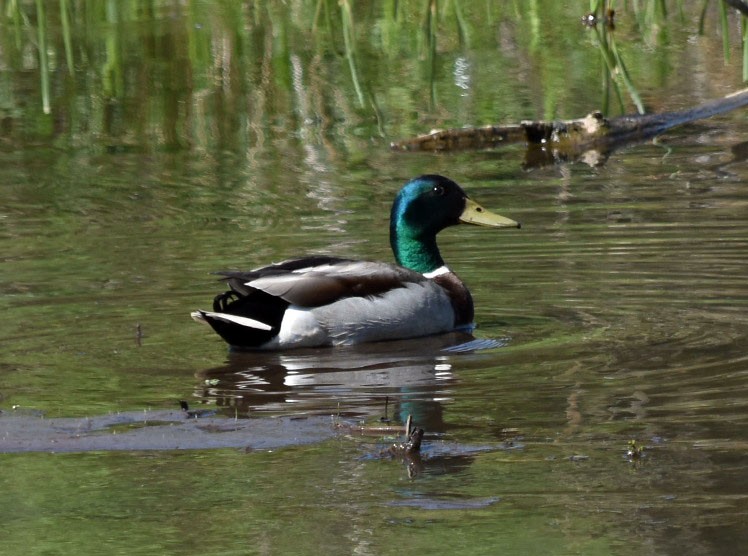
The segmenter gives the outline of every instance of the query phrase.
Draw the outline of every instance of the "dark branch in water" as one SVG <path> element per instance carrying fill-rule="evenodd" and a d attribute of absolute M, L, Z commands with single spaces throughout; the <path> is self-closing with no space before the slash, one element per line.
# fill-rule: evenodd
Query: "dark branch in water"
<path fill-rule="evenodd" d="M 195 419 L 208 416 L 212 416 L 216 414 L 216 410 L 204 409 L 194 410 L 190 409 L 188 402 L 184 400 L 180 400 L 179 403 L 181 409 L 186 417 Z"/>
<path fill-rule="evenodd" d="M 409 478 L 413 478 L 422 471 L 424 465 L 420 453 L 421 445 L 425 431 L 419 427 L 411 427 L 412 418 L 409 414 L 406 426 L 406 441 L 393 444 L 383 453 L 390 457 L 401 460 L 407 467 Z"/>
<path fill-rule="evenodd" d="M 392 143 L 391 148 L 398 151 L 431 151 L 438 152 L 496 148 L 510 144 L 525 144 L 527 148 L 526 166 L 536 166 L 566 160 L 578 160 L 593 165 L 603 162 L 610 152 L 625 145 L 651 138 L 677 126 L 727 112 L 748 105 L 748 88 L 690 109 L 666 113 L 623 116 L 607 119 L 599 112 L 592 113 L 583 118 L 563 121 L 523 121 L 518 124 L 471 127 L 434 131 L 430 133 Z"/>
<path fill-rule="evenodd" d="M 401 443 L 396 443 L 389 447 L 390 454 L 396 456 L 401 456 L 420 452 L 421 443 L 424 435 L 424 430 L 421 428 L 412 426 L 412 416 L 408 415 L 405 427 L 405 433 L 406 441 Z"/>
<path fill-rule="evenodd" d="M 723 0 L 725 4 L 726 4 L 741 12 L 744 16 L 748 17 L 748 4 L 743 0 Z"/>

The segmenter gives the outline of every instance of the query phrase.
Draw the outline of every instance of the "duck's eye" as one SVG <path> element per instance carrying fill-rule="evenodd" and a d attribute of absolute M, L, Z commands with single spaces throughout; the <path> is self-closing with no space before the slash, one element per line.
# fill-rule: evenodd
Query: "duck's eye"
<path fill-rule="evenodd" d="M 443 196 L 445 193 L 445 188 L 441 185 L 435 185 L 432 190 L 435 196 Z"/>

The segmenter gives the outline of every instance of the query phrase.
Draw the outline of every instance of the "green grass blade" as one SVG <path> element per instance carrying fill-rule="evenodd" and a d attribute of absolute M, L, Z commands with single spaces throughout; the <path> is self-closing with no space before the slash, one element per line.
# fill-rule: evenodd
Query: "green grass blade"
<path fill-rule="evenodd" d="M 345 51 L 354 87 L 359 103 L 362 108 L 366 105 L 363 92 L 359 81 L 357 69 L 353 18 L 350 3 L 346 0 L 341 0 L 340 5 Z"/>
<path fill-rule="evenodd" d="M 74 70 L 74 66 L 72 46 L 71 33 L 68 9 L 67 0 L 60 0 L 60 9 L 61 21 L 66 61 L 68 68 L 68 73 L 73 76 Z"/>
<path fill-rule="evenodd" d="M 36 0 L 37 22 L 37 32 L 41 85 L 43 112 L 49 115 L 51 111 L 50 102 L 49 75 L 49 65 L 47 47 L 46 24 L 46 17 L 43 0 Z"/>
<path fill-rule="evenodd" d="M 742 64 L 742 77 L 744 82 L 748 81 L 748 17 L 742 15 L 741 19 L 742 23 L 742 42 L 743 50 L 742 57 L 743 55 Z"/>
<path fill-rule="evenodd" d="M 727 8 L 724 2 L 719 2 L 719 6 L 720 18 L 722 30 L 723 53 L 725 62 L 729 62 L 730 58 L 729 37 L 729 26 Z"/>

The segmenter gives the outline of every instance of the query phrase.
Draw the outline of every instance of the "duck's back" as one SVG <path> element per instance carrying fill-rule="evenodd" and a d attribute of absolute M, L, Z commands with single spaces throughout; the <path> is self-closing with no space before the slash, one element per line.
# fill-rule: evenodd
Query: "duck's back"
<path fill-rule="evenodd" d="M 393 264 L 320 256 L 289 260 L 247 272 L 222 272 L 231 289 L 215 298 L 213 312 L 199 311 L 192 316 L 207 322 L 233 347 L 254 349 L 275 349 L 345 344 L 417 337 L 448 331 L 464 323 L 457 322 L 453 292 L 446 290 L 435 281 L 417 272 Z M 472 300 L 468 311 L 472 319 Z M 455 276 L 457 284 L 467 291 Z"/>

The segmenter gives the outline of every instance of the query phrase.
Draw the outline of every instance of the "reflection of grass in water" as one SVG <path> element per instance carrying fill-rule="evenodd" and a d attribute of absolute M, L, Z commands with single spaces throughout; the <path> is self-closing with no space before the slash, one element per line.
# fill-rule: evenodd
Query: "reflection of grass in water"
<path fill-rule="evenodd" d="M 69 11 L 67 0 L 60 0 L 60 9 L 61 21 L 64 44 L 67 65 L 69 74 L 73 76 L 74 68 L 71 32 L 70 28 Z"/>
<path fill-rule="evenodd" d="M 110 98 L 118 98 L 122 96 L 123 88 L 122 80 L 123 82 L 121 55 L 121 50 L 119 36 L 119 16 L 116 5 L 109 0 L 106 5 L 106 22 L 111 31 L 106 34 L 105 42 L 106 44 L 106 60 L 102 72 L 102 84 L 106 96 Z"/>
<path fill-rule="evenodd" d="M 744 16 L 741 16 L 742 40 L 743 49 L 742 66 L 742 73 L 743 81 L 748 82 L 748 17 Z"/>
<path fill-rule="evenodd" d="M 449 69 L 452 56 L 467 56 L 496 50 L 499 55 L 492 64 L 498 71 L 515 71 L 521 62 L 530 88 L 544 99 L 545 112 L 537 117 L 553 118 L 575 87 L 590 87 L 576 68 L 576 83 L 570 81 L 569 63 L 574 57 L 554 55 L 560 44 L 576 44 L 574 55 L 583 60 L 589 46 L 579 42 L 582 11 L 570 14 L 568 4 L 551 1 L 479 6 L 454 0 L 405 3 L 392 0 L 368 6 L 348 1 L 308 0 L 288 10 L 278 2 L 245 5 L 227 2 L 178 5 L 154 0 L 113 0 L 92 4 L 74 0 L 60 0 L 58 5 L 38 0 L 30 6 L 13 0 L 6 4 L 0 37 L 0 59 L 14 70 L 21 70 L 24 49 L 38 48 L 38 102 L 44 115 L 52 109 L 73 112 L 69 120 L 107 134 L 118 125 L 133 125 L 138 140 L 166 136 L 167 145 L 179 145 L 174 129 L 191 138 L 184 143 L 214 140 L 216 132 L 193 139 L 190 129 L 207 129 L 204 122 L 184 122 L 184 117 L 199 118 L 218 105 L 226 122 L 209 123 L 225 132 L 237 132 L 238 122 L 249 121 L 247 128 L 260 131 L 268 113 L 277 113 L 295 100 L 292 57 L 297 57 L 303 70 L 303 83 L 315 115 L 325 121 L 367 119 L 374 115 L 381 134 L 387 117 L 394 122 L 425 105 L 436 116 L 453 101 L 454 80 Z M 729 59 L 729 23 L 734 20 L 720 1 L 718 9 L 678 2 L 673 10 L 662 0 L 641 1 L 633 3 L 597 2 L 590 5 L 601 13 L 607 5 L 619 9 L 621 26 L 637 21 L 632 30 L 648 44 L 671 22 L 682 23 L 689 14 L 703 22 L 714 14 L 721 19 L 724 56 Z M 614 93 L 618 111 L 625 110 L 627 96 L 640 113 L 643 109 L 635 76 L 649 72 L 652 58 L 603 30 L 598 32 L 604 70 L 601 89 L 606 98 Z M 491 87 L 470 91 L 474 118 L 488 118 L 493 95 L 499 94 L 508 114 L 524 107 L 516 82 L 499 80 Z M 97 93 L 107 100 L 133 99 L 130 106 L 100 102 Z M 333 81 L 339 60 L 348 67 L 337 82 Z M 88 103 L 76 97 L 85 85 Z M 480 77 L 485 66 L 470 70 Z M 55 71 L 63 63 L 68 66 L 65 73 Z M 22 79 L 9 71 L 8 79 Z M 748 54 L 743 69 L 748 75 Z M 23 109 L 32 118 L 32 108 Z"/>
<path fill-rule="evenodd" d="M 639 114 L 645 114 L 645 109 L 624 62 L 623 58 L 618 50 L 614 36 L 603 25 L 593 28 L 598 39 L 598 43 L 606 71 L 604 75 L 605 91 L 603 112 L 609 112 L 608 102 L 609 94 L 609 88 L 612 87 L 618 101 L 620 111 L 624 113 L 625 107 L 619 81 L 625 86 Z"/>
<path fill-rule="evenodd" d="M 352 80 L 360 105 L 364 107 L 364 98 L 359 81 L 356 59 L 356 50 L 354 32 L 354 26 L 350 3 L 346 0 L 341 0 L 340 4 L 341 14 L 341 22 L 344 40 L 346 58 L 348 62 Z"/>
<path fill-rule="evenodd" d="M 729 30 L 728 9 L 727 2 L 719 2 L 720 12 L 720 22 L 722 34 L 723 49 L 723 53 L 726 63 L 730 58 L 730 51 Z M 748 17 L 743 13 L 740 18 L 741 37 L 742 47 L 742 75 L 743 81 L 748 81 L 748 30 L 745 28 L 748 24 Z M 707 4 L 705 1 L 704 9 L 702 13 L 699 30 L 700 34 L 703 34 L 703 23 L 706 11 Z"/>
<path fill-rule="evenodd" d="M 44 114 L 49 114 L 51 110 L 50 107 L 49 81 L 49 69 L 46 34 L 46 19 L 43 0 L 36 0 L 37 24 L 38 51 L 39 55 L 39 64 L 43 110 Z"/>
<path fill-rule="evenodd" d="M 729 26 L 727 14 L 727 8 L 725 2 L 719 2 L 720 20 L 722 31 L 723 54 L 726 62 L 730 60 L 729 35 Z"/>

